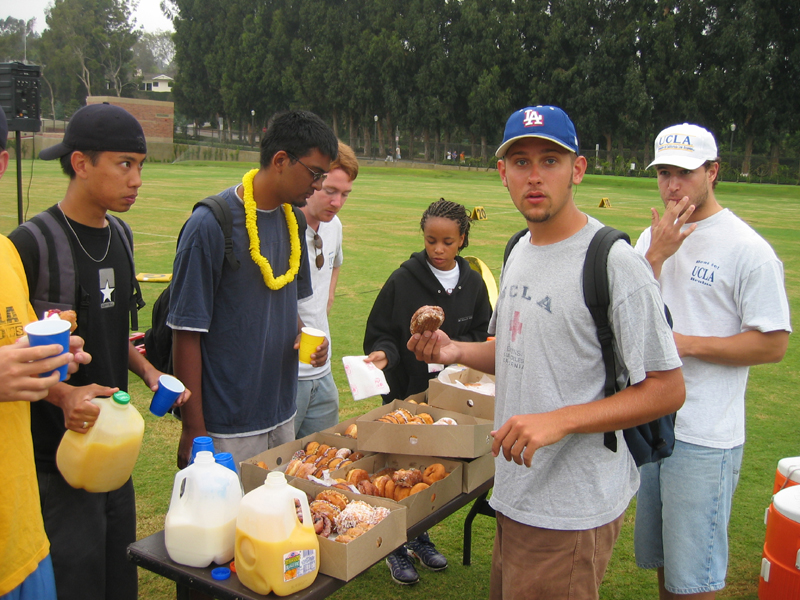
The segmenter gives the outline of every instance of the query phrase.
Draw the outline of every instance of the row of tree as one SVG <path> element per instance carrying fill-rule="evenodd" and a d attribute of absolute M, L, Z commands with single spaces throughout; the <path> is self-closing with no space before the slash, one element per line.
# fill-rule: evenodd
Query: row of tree
<path fill-rule="evenodd" d="M 33 30 L 34 20 L 26 21 L 9 17 L 0 21 L 0 62 L 22 61 L 41 65 L 44 83 L 45 115 L 61 118 L 68 116 L 84 103 L 87 95 L 104 95 L 131 96 L 135 93 L 142 75 L 175 74 L 171 64 L 174 52 L 171 32 L 148 33 L 138 29 L 132 16 L 131 0 L 56 0 L 46 11 L 47 28 L 40 35 Z"/>
<path fill-rule="evenodd" d="M 166 8 L 174 18 L 177 74 L 174 90 L 177 109 L 200 123 L 220 118 L 249 127 L 254 110 L 259 128 L 275 110 L 301 106 L 325 116 L 343 138 L 364 137 L 368 148 L 376 131 L 380 155 L 391 152 L 396 131 L 414 132 L 425 142 L 467 138 L 486 157 L 501 135 L 506 117 L 516 108 L 541 102 L 564 107 L 576 121 L 583 148 L 650 148 L 654 134 L 663 126 L 691 119 L 723 135 L 734 122 L 746 143 L 746 152 L 778 152 L 800 124 L 800 106 L 793 97 L 800 84 L 800 3 L 764 0 L 379 0 L 165 0 Z"/>

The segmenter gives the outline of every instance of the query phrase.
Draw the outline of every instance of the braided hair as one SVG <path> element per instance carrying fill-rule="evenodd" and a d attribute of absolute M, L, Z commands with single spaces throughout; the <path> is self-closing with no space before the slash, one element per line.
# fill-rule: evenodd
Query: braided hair
<path fill-rule="evenodd" d="M 459 233 L 464 235 L 464 240 L 462 244 L 459 248 L 459 251 L 467 247 L 469 243 L 468 238 L 471 223 L 471 219 L 466 209 L 463 205 L 440 198 L 440 199 L 430 204 L 423 214 L 420 223 L 420 228 L 424 231 L 425 224 L 428 218 L 433 217 L 439 217 L 455 221 L 459 227 Z"/>

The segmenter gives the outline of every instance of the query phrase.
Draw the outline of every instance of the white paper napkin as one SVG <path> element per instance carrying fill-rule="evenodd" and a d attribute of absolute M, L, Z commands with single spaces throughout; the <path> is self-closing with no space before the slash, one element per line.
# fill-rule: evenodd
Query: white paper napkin
<path fill-rule="evenodd" d="M 365 356 L 345 356 L 342 359 L 350 388 L 354 400 L 358 401 L 370 397 L 383 394 L 387 394 L 390 390 L 385 378 L 384 373 L 373 364 L 364 362 Z"/>

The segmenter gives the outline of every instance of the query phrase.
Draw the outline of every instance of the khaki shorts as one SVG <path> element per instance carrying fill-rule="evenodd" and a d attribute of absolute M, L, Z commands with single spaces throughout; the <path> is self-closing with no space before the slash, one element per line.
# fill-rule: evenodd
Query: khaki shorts
<path fill-rule="evenodd" d="M 621 528 L 625 513 L 608 524 L 594 529 L 573 531 L 551 530 L 521 524 L 497 512 L 496 538 L 494 542 L 491 579 L 490 600 L 596 600 L 599 596 L 599 588 Z"/>

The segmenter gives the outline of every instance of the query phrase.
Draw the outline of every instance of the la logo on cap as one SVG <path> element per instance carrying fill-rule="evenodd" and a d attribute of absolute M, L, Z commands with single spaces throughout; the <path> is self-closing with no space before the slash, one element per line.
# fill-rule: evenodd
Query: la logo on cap
<path fill-rule="evenodd" d="M 542 115 L 538 113 L 538 111 L 531 109 L 527 109 L 525 112 L 525 116 L 523 121 L 524 127 L 539 126 L 544 125 L 544 119 Z"/>

